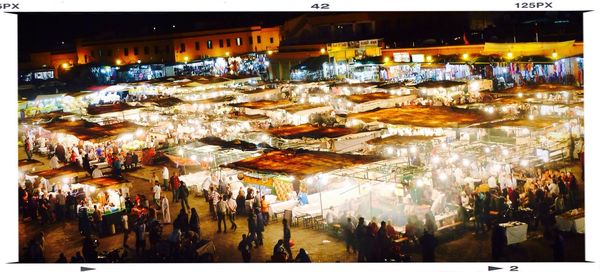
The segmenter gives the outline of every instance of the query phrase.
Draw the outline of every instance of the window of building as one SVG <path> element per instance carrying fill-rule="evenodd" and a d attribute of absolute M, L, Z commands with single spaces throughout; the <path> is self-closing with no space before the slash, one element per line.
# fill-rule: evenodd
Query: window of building
<path fill-rule="evenodd" d="M 156 45 L 155 44 L 154 49 L 155 54 L 161 54 L 160 47 Z"/>
<path fill-rule="evenodd" d="M 250 36 L 248 42 L 249 40 L 249 44 L 252 45 L 253 43 L 253 38 L 254 37 Z"/>
<path fill-rule="evenodd" d="M 274 38 L 272 37 L 270 37 L 270 43 L 273 44 L 274 42 Z"/>
<path fill-rule="evenodd" d="M 102 49 L 99 49 L 98 52 L 99 53 L 99 57 L 102 57 Z"/>
<path fill-rule="evenodd" d="M 353 28 L 352 24 L 340 24 L 335 27 L 335 33 L 337 37 L 350 37 L 353 33 Z"/>
<path fill-rule="evenodd" d="M 212 41 L 213 40 L 208 40 L 207 43 L 207 49 L 212 49 L 213 48 Z"/>
<path fill-rule="evenodd" d="M 124 56 L 128 56 L 129 54 L 129 49 L 128 48 L 124 48 Z"/>
<path fill-rule="evenodd" d="M 113 50 L 112 49 L 108 49 L 107 52 L 107 56 L 109 57 L 113 56 Z"/>
<path fill-rule="evenodd" d="M 84 55 L 84 62 L 87 63 L 88 61 L 88 55 Z"/>
<path fill-rule="evenodd" d="M 237 46 L 241 46 L 242 44 L 242 38 L 238 37 L 236 39 L 236 44 Z"/>
<path fill-rule="evenodd" d="M 184 43 L 181 43 L 180 46 L 180 52 L 182 52 L 182 53 L 186 51 L 186 48 Z"/>
<path fill-rule="evenodd" d="M 356 24 L 356 31 L 358 35 L 368 35 L 373 33 L 373 30 L 372 25 L 370 22 L 366 22 L 364 23 L 360 23 Z"/>
<path fill-rule="evenodd" d="M 219 41 L 219 47 L 222 48 L 224 47 L 224 43 L 222 39 L 220 40 Z"/>
<path fill-rule="evenodd" d="M 231 47 L 231 40 L 230 39 L 226 39 L 226 43 L 227 47 Z"/>
<path fill-rule="evenodd" d="M 260 44 L 261 44 L 261 37 L 259 34 L 257 37 L 257 43 Z"/>
<path fill-rule="evenodd" d="M 198 51 L 200 50 L 200 44 L 197 40 L 195 43 L 195 50 Z"/>
<path fill-rule="evenodd" d="M 139 55 L 139 52 L 138 47 L 134 47 L 134 51 L 133 49 L 134 53 L 134 55 L 137 55 L 135 56 Z"/>
<path fill-rule="evenodd" d="M 325 38 L 330 37 L 331 31 L 331 27 L 328 25 L 321 25 L 317 27 L 317 31 L 319 35 L 319 37 Z"/>
<path fill-rule="evenodd" d="M 144 49 L 144 53 L 145 55 L 149 55 L 150 54 L 150 50 L 148 46 L 145 46 Z"/>

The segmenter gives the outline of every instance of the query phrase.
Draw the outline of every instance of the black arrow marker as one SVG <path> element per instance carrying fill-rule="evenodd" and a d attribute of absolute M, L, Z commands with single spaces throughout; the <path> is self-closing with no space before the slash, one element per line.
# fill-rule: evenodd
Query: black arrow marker
<path fill-rule="evenodd" d="M 488 271 L 491 271 L 503 269 L 499 267 L 488 266 Z"/>
<path fill-rule="evenodd" d="M 84 267 L 80 267 L 80 271 L 82 272 L 84 271 L 88 271 L 95 270 L 95 268 Z"/>

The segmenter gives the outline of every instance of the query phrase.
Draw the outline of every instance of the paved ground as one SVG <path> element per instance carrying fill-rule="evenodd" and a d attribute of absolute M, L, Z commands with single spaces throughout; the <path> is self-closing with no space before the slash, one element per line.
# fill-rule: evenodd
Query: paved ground
<path fill-rule="evenodd" d="M 19 240 L 21 249 L 25 246 L 27 241 L 41 229 L 46 233 L 46 244 L 45 255 L 47 261 L 54 262 L 62 251 L 69 258 L 81 249 L 82 237 L 79 235 L 77 221 L 73 220 L 42 227 L 36 224 L 19 222 Z M 292 250 L 295 255 L 300 248 L 305 248 L 314 262 L 353 262 L 357 258 L 352 254 L 346 253 L 344 243 L 321 231 L 312 230 L 301 227 L 292 227 L 292 238 L 296 244 Z M 237 232 L 217 233 L 216 221 L 212 221 L 208 215 L 208 208 L 203 198 L 190 196 L 189 200 L 191 206 L 196 208 L 200 214 L 202 235 L 204 239 L 211 239 L 215 243 L 218 262 L 242 262 L 241 256 L 236 247 L 242 236 L 247 230 L 246 217 L 241 217 L 237 219 L 238 228 Z M 490 232 L 479 235 L 474 235 L 471 230 L 456 234 L 454 239 L 440 242 L 436 250 L 437 261 L 457 262 L 486 261 L 492 261 L 491 254 Z M 507 248 L 507 261 L 553 261 L 551 242 L 544 239 L 539 232 L 529 232 L 529 241 Z M 264 262 L 270 259 L 273 246 L 282 236 L 282 230 L 281 221 L 266 226 L 264 236 L 264 247 L 252 250 L 252 262 Z M 131 195 L 142 193 L 151 198 L 151 185 L 145 180 L 151 176 L 153 171 L 159 171 L 154 167 L 146 167 L 135 172 L 127 174 L 128 179 L 134 183 Z M 571 261 L 584 261 L 584 236 L 571 234 L 566 237 L 566 260 Z M 122 234 L 117 234 L 100 239 L 99 251 L 121 248 Z M 171 217 L 175 218 L 181 206 L 175 203 L 171 203 Z M 411 256 L 413 261 L 420 261 L 421 257 L 418 249 L 412 249 Z M 172 231 L 172 225 L 165 225 L 163 233 L 165 237 Z M 129 239 L 129 247 L 134 248 L 134 237 L 132 233 Z M 581 176 L 578 168 L 572 168 L 576 175 Z M 37 160 L 46 161 L 37 156 Z M 166 193 L 171 197 L 171 192 Z M 130 256 L 135 256 L 132 251 Z"/>

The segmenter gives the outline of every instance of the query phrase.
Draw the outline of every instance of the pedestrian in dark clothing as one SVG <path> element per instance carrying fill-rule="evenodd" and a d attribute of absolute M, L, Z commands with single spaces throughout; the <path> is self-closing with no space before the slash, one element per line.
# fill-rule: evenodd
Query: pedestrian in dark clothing
<path fill-rule="evenodd" d="M 263 244 L 263 233 L 265 229 L 265 222 L 262 214 L 258 208 L 255 209 L 256 221 L 256 232 L 257 236 L 256 245 L 258 246 L 262 246 Z"/>
<path fill-rule="evenodd" d="M 92 169 L 90 165 L 90 162 L 88 154 L 85 154 L 82 160 L 82 165 L 83 169 L 91 175 L 92 173 Z"/>
<path fill-rule="evenodd" d="M 136 255 L 141 256 L 145 252 L 146 244 L 145 238 L 146 226 L 142 219 L 139 219 L 137 223 L 135 224 L 136 248 Z"/>
<path fill-rule="evenodd" d="M 190 224 L 187 213 L 186 212 L 184 208 L 180 209 L 180 212 L 174 222 L 174 228 L 177 229 L 181 230 L 182 233 L 186 233 L 190 228 Z"/>
<path fill-rule="evenodd" d="M 190 230 L 196 233 L 200 236 L 201 236 L 200 225 L 200 221 L 199 216 L 195 208 L 192 208 L 191 210 L 191 214 L 189 222 L 190 228 Z"/>
<path fill-rule="evenodd" d="M 573 173 L 569 173 L 568 182 L 568 191 L 570 208 L 573 209 L 578 207 L 577 197 L 578 191 L 577 181 Z"/>
<path fill-rule="evenodd" d="M 291 259 L 293 255 L 292 254 L 290 241 L 291 239 L 291 232 L 288 224 L 287 223 L 287 219 L 283 219 L 282 221 L 283 227 L 283 232 L 284 248 L 286 251 L 288 255 L 288 259 Z"/>
<path fill-rule="evenodd" d="M 351 218 L 347 218 L 347 222 L 345 226 L 344 224 L 343 234 L 346 245 L 347 252 L 351 252 L 352 249 L 352 253 L 356 253 L 357 249 L 356 248 L 355 241 L 354 232 L 356 228 L 352 222 Z"/>
<path fill-rule="evenodd" d="M 72 217 L 76 216 L 76 210 L 75 212 L 76 205 L 76 201 L 75 197 L 70 193 L 72 192 L 67 192 L 66 201 L 66 217 L 67 219 L 71 219 Z"/>
<path fill-rule="evenodd" d="M 139 162 L 139 158 L 137 154 L 135 153 L 137 152 L 132 152 L 133 154 L 131 156 L 131 163 L 133 168 L 137 168 Z"/>
<path fill-rule="evenodd" d="M 241 188 L 236 199 L 237 209 L 237 214 L 243 214 L 245 205 L 245 194 L 243 190 Z"/>
<path fill-rule="evenodd" d="M 504 258 L 504 248 L 506 244 L 506 238 L 505 233 L 503 228 L 498 225 L 496 225 L 493 230 L 491 238 L 492 255 L 493 261 L 498 262 L 496 261 L 500 261 L 503 256 Z"/>
<path fill-rule="evenodd" d="M 386 225 L 387 225 L 385 221 L 382 221 L 376 238 L 376 246 L 374 252 L 375 250 L 377 255 L 376 257 L 376 261 L 383 261 L 388 260 L 391 254 L 390 250 L 391 248 L 391 242 L 390 238 L 387 233 Z"/>
<path fill-rule="evenodd" d="M 56 263 L 67 263 L 67 259 L 64 254 L 64 253 L 61 252 L 58 259 L 57 259 Z"/>
<path fill-rule="evenodd" d="M 247 221 L 249 236 L 249 242 L 253 242 L 255 243 L 255 247 L 258 247 L 258 245 L 256 237 L 256 218 L 254 214 L 250 213 L 248 216 Z"/>
<path fill-rule="evenodd" d="M 484 232 L 484 214 L 483 201 L 479 195 L 475 195 L 474 207 L 475 223 L 475 230 L 476 234 L 480 232 Z"/>
<path fill-rule="evenodd" d="M 367 227 L 365 224 L 364 218 L 360 216 L 358 224 L 355 230 L 355 234 L 358 250 L 358 262 L 366 262 L 367 258 L 368 246 L 366 242 L 367 231 Z"/>
<path fill-rule="evenodd" d="M 178 190 L 179 192 L 178 197 L 180 201 L 181 199 L 182 208 L 188 210 L 190 210 L 190 205 L 189 207 L 188 199 L 189 191 L 185 183 L 182 180 Z"/>
<path fill-rule="evenodd" d="M 249 263 L 251 260 L 251 253 L 250 251 L 251 247 L 251 243 L 245 233 L 242 236 L 242 239 L 238 245 L 238 250 L 241 252 L 243 261 L 247 263 Z"/>
<path fill-rule="evenodd" d="M 97 246 L 98 246 L 97 241 L 98 240 L 92 239 L 89 235 L 84 238 L 82 249 L 83 256 L 85 260 L 85 262 L 89 263 L 93 263 L 97 262 L 98 254 L 96 250 Z"/>
<path fill-rule="evenodd" d="M 84 263 L 85 260 L 84 259 L 80 252 L 79 251 L 75 253 L 77 254 L 73 256 L 71 258 L 71 263 Z"/>
<path fill-rule="evenodd" d="M 295 262 L 308 263 L 312 262 L 309 256 L 303 247 L 299 250 L 299 252 L 295 259 Z"/>
<path fill-rule="evenodd" d="M 491 228 L 492 218 L 490 214 L 492 202 L 492 196 L 490 192 L 489 191 L 485 193 L 485 197 L 483 203 L 483 214 L 485 222 L 485 224 L 487 228 L 487 230 L 490 230 Z M 431 233 L 432 235 L 434 234 L 432 233 Z"/>
<path fill-rule="evenodd" d="M 271 257 L 272 261 L 275 262 L 285 262 L 288 258 L 287 254 L 286 256 L 286 251 L 284 247 L 284 243 L 283 239 L 279 239 L 273 249 L 273 254 Z"/>
<path fill-rule="evenodd" d="M 423 262 L 435 262 L 435 250 L 437 242 L 434 236 L 425 231 L 423 235 L 420 239 L 420 241 L 422 249 L 422 258 Z"/>
<path fill-rule="evenodd" d="M 155 218 L 152 218 L 152 219 L 148 221 L 147 226 L 149 235 L 148 236 L 151 247 L 151 249 L 153 252 L 156 248 L 157 243 L 160 241 L 162 234 L 162 226 L 160 222 Z"/>

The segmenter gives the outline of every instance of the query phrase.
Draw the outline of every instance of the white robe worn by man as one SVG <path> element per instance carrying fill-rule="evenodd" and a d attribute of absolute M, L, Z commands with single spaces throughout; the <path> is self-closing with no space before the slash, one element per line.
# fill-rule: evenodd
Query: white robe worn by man
<path fill-rule="evenodd" d="M 167 198 L 163 196 L 162 198 L 161 207 L 163 218 L 163 224 L 166 224 L 171 223 L 171 219 L 169 207 L 169 202 Z"/>
<path fill-rule="evenodd" d="M 101 170 L 99 170 L 101 169 L 97 167 L 93 170 L 92 174 L 92 178 L 99 178 L 103 177 L 103 174 Z"/>
<path fill-rule="evenodd" d="M 58 159 L 56 155 L 52 155 L 54 156 L 50 159 L 50 166 L 52 169 L 56 169 L 60 168 L 60 164 Z"/>

